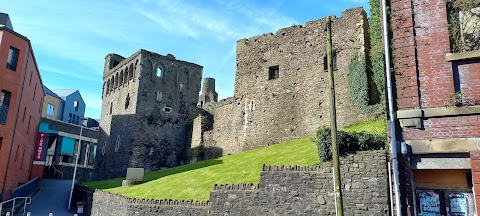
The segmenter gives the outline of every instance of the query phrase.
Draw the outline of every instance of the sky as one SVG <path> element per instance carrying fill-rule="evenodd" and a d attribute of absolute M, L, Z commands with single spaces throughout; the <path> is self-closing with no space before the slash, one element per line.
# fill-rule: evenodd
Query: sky
<path fill-rule="evenodd" d="M 317 0 L 164 0 L 35 0 L 0 0 L 0 12 L 9 14 L 14 30 L 30 39 L 41 75 L 43 84 L 52 89 L 79 89 L 87 107 L 85 115 L 92 118 L 100 118 L 102 99 L 103 69 L 105 56 L 109 53 L 115 53 L 127 58 L 141 48 L 164 55 L 171 53 L 178 59 L 203 65 L 203 77 L 212 77 L 216 79 L 216 89 L 220 99 L 233 96 L 235 73 L 235 52 L 237 40 L 275 31 L 296 24 L 304 25 L 308 21 L 319 19 L 329 15 L 340 16 L 342 11 L 362 5 L 368 13 L 369 9 L 368 0 L 339 0 L 333 1 Z"/>

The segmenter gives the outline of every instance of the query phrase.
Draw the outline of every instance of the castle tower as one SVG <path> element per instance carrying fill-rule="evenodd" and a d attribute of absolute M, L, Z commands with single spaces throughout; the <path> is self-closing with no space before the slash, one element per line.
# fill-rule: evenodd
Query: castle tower
<path fill-rule="evenodd" d="M 203 83 L 202 89 L 202 93 L 200 96 L 199 102 L 199 106 L 203 106 L 205 104 L 209 102 L 217 102 L 218 100 L 218 95 L 216 91 L 215 90 L 215 80 L 216 79 L 207 77 L 208 78 L 204 78 Z"/>
<path fill-rule="evenodd" d="M 169 54 L 165 56 L 144 50 L 140 50 L 131 56 L 126 58 L 116 54 L 108 54 L 105 59 L 104 78 L 102 97 L 102 109 L 100 125 L 100 133 L 96 158 L 96 170 L 98 179 L 118 177 L 124 176 L 128 167 L 138 167 L 143 168 L 147 171 L 160 169 L 162 167 L 171 167 L 179 165 L 185 158 L 188 151 L 188 138 L 191 132 L 188 125 L 192 122 L 196 114 L 197 105 L 203 68 L 199 65 L 175 59 L 173 55 Z"/>

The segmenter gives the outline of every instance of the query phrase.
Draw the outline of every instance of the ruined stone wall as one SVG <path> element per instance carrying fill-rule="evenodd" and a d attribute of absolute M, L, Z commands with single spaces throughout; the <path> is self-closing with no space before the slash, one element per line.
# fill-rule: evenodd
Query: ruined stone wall
<path fill-rule="evenodd" d="M 294 26 L 281 29 L 274 34 L 270 33 L 246 39 L 238 40 L 237 45 L 237 66 L 235 86 L 235 95 L 227 100 L 212 104 L 207 104 L 202 107 L 214 116 L 213 130 L 205 132 L 205 145 L 214 145 L 224 148 L 224 154 L 242 151 L 314 134 L 316 129 L 322 125 L 329 125 L 329 114 L 328 73 L 324 72 L 324 57 L 326 53 L 326 34 L 324 30 L 326 18 L 307 22 L 305 26 Z M 365 38 L 368 26 L 365 12 L 361 7 L 342 12 L 342 17 L 333 19 L 333 39 L 336 61 L 335 81 L 338 125 L 341 127 L 356 123 L 364 119 L 351 97 L 348 87 L 348 64 L 355 52 L 364 52 L 366 43 Z M 278 65 L 277 78 L 271 71 Z"/>
<path fill-rule="evenodd" d="M 306 167 L 294 166 L 264 166 L 259 184 L 215 185 L 211 193 L 209 202 L 134 199 L 97 190 L 93 193 L 93 200 L 87 202 L 87 209 L 91 207 L 93 216 L 112 215 L 243 215 L 335 215 L 335 208 L 333 178 L 330 163 L 322 166 L 310 166 Z M 373 151 L 371 152 L 360 152 L 355 155 L 350 155 L 341 159 L 341 170 L 344 210 L 345 215 L 389 215 L 389 195 L 386 151 Z"/>
<path fill-rule="evenodd" d="M 187 159 L 187 153 L 191 135 L 192 122 L 197 112 L 196 105 L 198 101 L 202 71 L 202 66 L 187 62 L 178 60 L 171 54 L 164 56 L 144 50 L 140 50 L 130 57 L 109 69 L 111 58 L 107 55 L 104 77 L 105 82 L 100 129 L 101 136 L 98 148 L 100 152 L 97 162 L 96 172 L 101 174 L 100 178 L 108 178 L 124 176 L 128 167 L 143 167 L 146 171 L 157 170 L 163 167 L 170 167 L 179 165 L 181 161 Z"/>

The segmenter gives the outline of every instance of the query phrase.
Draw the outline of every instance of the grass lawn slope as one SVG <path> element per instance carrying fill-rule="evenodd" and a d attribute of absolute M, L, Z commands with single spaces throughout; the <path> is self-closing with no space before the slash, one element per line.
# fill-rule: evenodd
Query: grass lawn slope
<path fill-rule="evenodd" d="M 304 166 L 318 164 L 319 162 L 316 143 L 312 142 L 312 137 L 293 140 L 270 146 L 239 153 L 215 159 L 203 161 L 192 164 L 177 167 L 159 171 L 149 172 L 145 174 L 146 183 L 129 187 L 121 187 L 121 181 L 125 178 L 121 178 L 92 182 L 83 183 L 91 188 L 104 189 L 111 192 L 134 198 L 165 199 L 192 200 L 205 201 L 209 199 L 210 192 L 213 188 L 214 184 L 258 183 L 260 179 L 260 174 L 263 164 L 272 165 L 299 165 Z M 364 122 L 345 128 L 346 131 L 365 131 L 380 134 L 385 132 L 385 122 L 382 118 L 381 120 Z"/>
<path fill-rule="evenodd" d="M 263 164 L 274 165 L 311 165 L 319 163 L 316 144 L 311 141 L 311 138 L 303 138 L 252 150 L 223 157 L 159 171 L 150 172 L 145 174 L 146 183 L 129 187 L 121 187 L 122 178 L 113 179 L 102 181 L 84 183 L 89 187 L 101 189 L 129 197 L 142 198 L 192 200 L 205 201 L 209 199 L 210 192 L 213 188 L 214 184 L 258 183 L 260 179 L 260 174 Z"/>

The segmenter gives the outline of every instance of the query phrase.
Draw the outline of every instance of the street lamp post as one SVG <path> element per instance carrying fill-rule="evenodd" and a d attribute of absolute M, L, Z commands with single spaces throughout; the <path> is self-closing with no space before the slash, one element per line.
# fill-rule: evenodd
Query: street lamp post
<path fill-rule="evenodd" d="M 68 210 L 70 210 L 72 198 L 75 182 L 77 169 L 80 152 L 81 146 L 82 137 L 83 129 L 83 120 L 85 119 L 82 119 L 81 127 L 79 137 L 78 147 L 77 149 L 75 163 L 73 176 L 70 193 L 68 206 Z"/>

